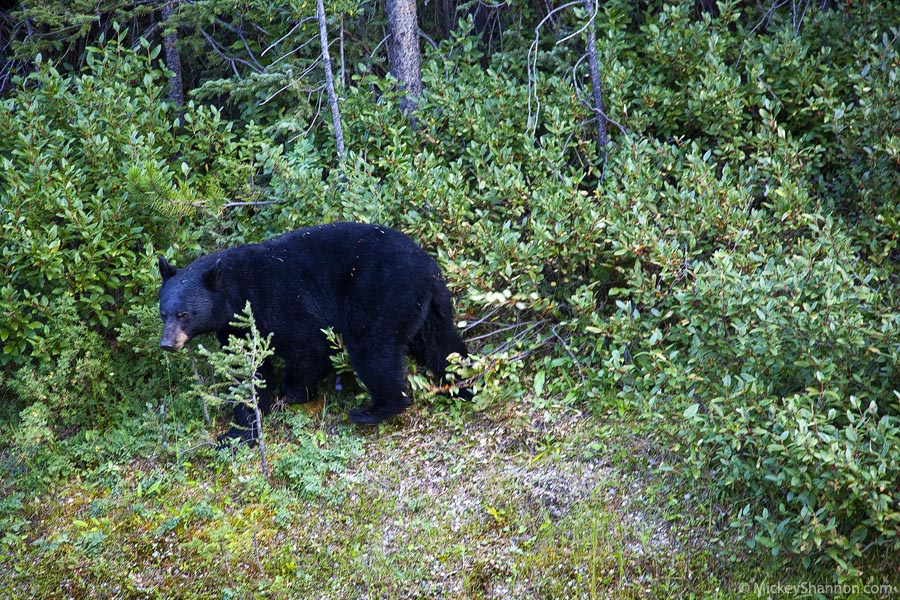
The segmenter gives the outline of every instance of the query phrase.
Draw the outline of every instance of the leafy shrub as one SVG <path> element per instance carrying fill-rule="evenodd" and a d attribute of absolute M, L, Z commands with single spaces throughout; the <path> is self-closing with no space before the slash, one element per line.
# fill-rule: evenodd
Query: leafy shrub
<path fill-rule="evenodd" d="M 502 49 L 489 56 L 465 27 L 431 51 L 423 65 L 425 88 L 415 129 L 399 111 L 395 82 L 365 73 L 340 91 L 348 154 L 335 164 L 332 141 L 312 103 L 283 116 L 284 98 L 268 109 L 252 101 L 285 81 L 289 71 L 206 87 L 234 94 L 246 113 L 281 120 L 265 132 L 251 123 L 239 134 L 213 107 L 187 106 L 182 128 L 162 98 L 162 72 L 153 66 L 157 50 L 127 51 L 118 40 L 89 51 L 84 72 L 66 75 L 44 61 L 2 105 L 11 117 L 0 122 L 0 226 L 4 258 L 0 294 L 6 385 L 31 406 L 11 450 L 26 467 L 43 439 L 55 453 L 63 444 L 60 427 L 75 428 L 72 458 L 87 454 L 98 433 L 84 426 L 97 415 L 109 421 L 108 395 L 161 421 L 162 399 L 185 406 L 161 366 L 189 377 L 187 362 L 165 362 L 155 355 L 153 247 L 171 247 L 183 254 L 266 237 L 310 223 L 343 219 L 381 222 L 404 229 L 438 258 L 475 351 L 461 373 L 481 380 L 476 409 L 500 398 L 543 405 L 589 401 L 598 411 L 618 410 L 669 436 L 687 471 L 740 504 L 731 516 L 738 535 L 754 546 L 838 566 L 842 575 L 852 574 L 871 547 L 897 551 L 898 404 L 898 151 L 896 2 L 850 3 L 834 11 L 811 7 L 800 28 L 775 8 L 760 21 L 751 4 L 726 2 L 698 18 L 693 3 L 635 3 L 613 0 L 600 5 L 596 26 L 607 111 L 625 129 L 613 128 L 608 164 L 600 165 L 585 97 L 580 31 L 588 17 L 582 10 L 562 10 L 544 25 L 558 29 L 531 47 L 530 31 L 512 27 Z M 300 410 L 288 418 L 299 442 L 273 454 L 274 473 L 303 494 L 321 495 L 355 450 L 355 443 L 313 432 Z M 222 208 L 227 199 L 256 200 L 264 192 L 279 203 L 232 212 Z M 149 381 L 145 398 L 127 383 Z M 517 14 L 543 18 L 535 8 Z"/>
<path fill-rule="evenodd" d="M 2 463 L 20 489 L 44 489 L 66 474 L 78 470 L 88 478 L 105 477 L 103 466 L 105 461 L 149 454 L 174 430 L 183 432 L 199 419 L 199 413 L 187 390 L 180 392 L 172 382 L 188 380 L 192 375 L 185 361 L 178 362 L 162 356 L 157 346 L 158 320 L 155 309 L 150 316 L 154 331 L 147 333 L 147 317 L 135 317 L 136 322 L 125 327 L 119 346 L 114 347 L 77 316 L 72 300 L 62 299 L 57 307 L 54 326 L 34 347 L 32 360 L 0 381 L 15 397 L 13 405 L 21 407 L 18 419 L 11 419 L 3 426 L 9 433 L 10 445 Z M 139 338 L 143 341 L 132 346 L 126 340 Z M 156 352 L 147 354 L 148 345 Z"/>
<path fill-rule="evenodd" d="M 3 120 L 0 169 L 3 243 L 4 261 L 3 309 L 10 317 L 0 331 L 5 347 L 2 361 L 22 364 L 32 345 L 47 336 L 60 296 L 69 296 L 91 325 L 106 327 L 115 322 L 136 290 L 142 290 L 149 280 L 150 238 L 164 239 L 165 219 L 127 201 L 120 172 L 111 166 L 127 163 L 158 148 L 145 142 L 166 117 L 157 100 L 161 90 L 152 70 L 144 74 L 146 63 L 134 55 L 120 58 L 111 48 L 104 55 L 97 51 L 88 54 L 90 74 L 72 77 L 61 74 L 53 66 L 43 62 L 27 82 L 39 92 L 23 86 L 17 95 L 4 102 L 4 108 L 13 118 Z M 133 86 L 143 75 L 143 87 Z"/>
<path fill-rule="evenodd" d="M 846 199 L 836 206 L 840 211 L 863 217 L 856 221 L 853 233 L 872 261 L 883 264 L 897 272 L 900 261 L 900 192 L 900 65 L 900 54 L 896 48 L 897 29 L 881 32 L 859 42 L 860 63 L 852 67 L 849 77 L 853 84 L 853 95 L 835 108 L 830 118 L 837 144 L 838 158 L 846 166 L 838 172 L 833 187 L 839 198 Z"/>
<path fill-rule="evenodd" d="M 73 464 L 65 454 L 60 452 L 55 440 L 55 433 L 50 423 L 52 414 L 47 406 L 41 402 L 37 402 L 22 410 L 20 415 L 21 423 L 13 429 L 10 452 L 11 461 L 6 465 L 10 472 L 18 481 L 20 486 L 26 489 L 41 490 L 48 488 L 57 480 L 70 474 L 73 470 Z"/>
<path fill-rule="evenodd" d="M 103 423 L 115 407 L 110 405 L 109 400 L 115 393 L 113 389 L 117 381 L 109 348 L 101 336 L 89 328 L 77 315 L 72 300 L 62 298 L 56 308 L 56 322 L 46 337 L 40 339 L 34 348 L 35 360 L 17 370 L 7 383 L 23 403 L 42 405 L 54 415 L 53 423 L 57 434 L 62 434 L 66 428 Z"/>
<path fill-rule="evenodd" d="M 108 332 L 123 320 L 133 303 L 156 285 L 153 252 L 173 244 L 192 249 L 199 234 L 178 217 L 197 207 L 217 206 L 227 197 L 251 192 L 255 143 L 241 143 L 214 109 L 190 105 L 184 113 L 184 129 L 175 128 L 176 113 L 163 99 L 163 73 L 153 65 L 160 48 L 134 52 L 124 47 L 120 38 L 87 50 L 85 72 L 67 75 L 52 64 L 38 60 L 35 72 L 26 77 L 12 96 L 1 102 L 5 118 L 0 121 L 0 234 L 4 259 L 0 277 L 0 311 L 6 316 L 0 325 L 1 364 L 23 365 L 35 345 L 46 339 L 55 322 L 57 306 L 65 298 L 72 298 L 77 312 L 90 328 Z"/>
<path fill-rule="evenodd" d="M 0 547 L 5 551 L 12 547 L 22 544 L 27 533 L 29 522 L 18 513 L 22 509 L 25 498 L 25 492 L 16 492 L 4 495 L 0 502 Z"/>
<path fill-rule="evenodd" d="M 783 31 L 767 37 L 745 39 L 744 50 L 756 49 L 747 67 L 778 100 L 762 97 L 750 86 L 743 101 L 760 117 L 750 120 L 737 110 L 729 143 L 705 150 L 702 144 L 643 140 L 610 153 L 609 176 L 599 192 L 603 236 L 619 276 L 610 292 L 613 314 L 598 313 L 594 284 L 571 298 L 576 314 L 586 331 L 601 336 L 601 341 L 575 335 L 579 348 L 603 369 L 599 389 L 615 381 L 618 406 L 634 406 L 671 435 L 693 473 L 734 497 L 753 499 L 732 515 L 732 524 L 752 546 L 799 555 L 807 563 L 831 560 L 845 576 L 855 574 L 862 553 L 878 546 L 898 550 L 896 534 L 898 460 L 900 314 L 896 311 L 890 261 L 866 261 L 874 230 L 886 241 L 879 210 L 827 196 L 822 174 L 838 168 L 837 182 L 857 171 L 860 158 L 870 154 L 831 137 L 827 120 L 849 89 L 833 84 L 840 77 L 827 71 L 827 48 L 816 54 Z M 872 181 L 889 182 L 896 170 L 883 168 Z M 885 46 L 876 44 L 866 60 L 885 54 Z M 834 157 L 844 152 L 855 157 L 838 166 Z M 888 206 L 892 196 L 864 195 Z M 808 69 L 810 61 L 821 63 L 820 69 Z M 732 161 L 733 153 L 750 160 Z"/>
<path fill-rule="evenodd" d="M 779 552 L 792 552 L 806 557 L 827 554 L 845 568 L 869 545 L 894 545 L 900 498 L 889 483 L 899 477 L 896 437 L 900 431 L 900 408 L 896 396 L 900 315 L 881 312 L 879 294 L 854 272 L 848 239 L 828 220 L 809 216 L 805 231 L 794 243 L 769 247 L 753 244 L 730 251 L 719 251 L 693 268 L 688 283 L 649 305 L 618 301 L 618 313 L 599 329 L 612 334 L 628 352 L 613 352 L 604 367 L 621 375 L 624 388 L 647 402 L 654 412 L 673 418 L 676 406 L 687 419 L 679 426 L 697 474 L 758 501 L 744 508 L 734 522 L 750 540 Z M 644 287 L 643 300 L 654 290 Z"/>

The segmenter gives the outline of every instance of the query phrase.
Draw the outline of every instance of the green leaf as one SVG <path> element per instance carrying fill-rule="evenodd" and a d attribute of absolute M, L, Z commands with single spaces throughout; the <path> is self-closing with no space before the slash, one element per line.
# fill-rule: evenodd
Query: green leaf
<path fill-rule="evenodd" d="M 534 378 L 533 387 L 535 396 L 540 397 L 543 393 L 546 375 L 545 370 L 541 370 L 534 374 Z"/>

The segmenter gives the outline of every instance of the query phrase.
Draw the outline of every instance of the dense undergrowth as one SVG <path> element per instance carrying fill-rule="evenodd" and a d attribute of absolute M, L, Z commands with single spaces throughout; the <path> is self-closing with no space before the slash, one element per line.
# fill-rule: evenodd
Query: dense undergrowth
<path fill-rule="evenodd" d="M 894 2 L 864 2 L 810 12 L 798 33 L 787 23 L 758 29 L 731 4 L 698 18 L 686 3 L 638 13 L 625 2 L 607 2 L 596 18 L 608 114 L 616 123 L 606 165 L 601 164 L 588 115 L 569 74 L 579 55 L 577 43 L 541 46 L 533 73 L 528 69 L 527 42 L 511 34 L 485 67 L 478 40 L 463 30 L 425 55 L 425 89 L 415 130 L 400 112 L 391 82 L 366 74 L 341 92 L 348 154 L 338 163 L 328 130 L 305 128 L 308 106 L 294 119 L 275 113 L 256 122 L 230 122 L 213 106 L 192 102 L 179 117 L 166 101 L 156 47 L 129 49 L 114 38 L 90 50 L 86 67 L 76 72 L 42 61 L 1 104 L 0 147 L 1 313 L 3 423 L 0 555 L 65 561 L 65 543 L 89 558 L 101 553 L 111 516 L 82 521 L 78 539 L 33 539 L 34 513 L 22 509 L 28 495 L 66 488 L 74 477 L 120 485 L 127 462 L 176 457 L 208 434 L 192 382 L 209 371 L 196 357 L 164 358 L 157 350 L 154 254 L 164 253 L 178 264 L 228 244 L 259 240 L 302 225 L 343 219 L 379 222 L 403 229 L 439 259 L 476 356 L 469 370 L 479 391 L 472 404 L 428 398 L 463 422 L 503 403 L 550 410 L 579 409 L 668 446 L 685 486 L 714 490 L 723 541 L 741 541 L 748 556 L 785 555 L 844 580 L 866 578 L 870 565 L 900 551 L 900 244 L 900 67 Z M 278 506 L 282 494 L 327 493 L 329 477 L 360 453 L 360 440 L 340 427 L 325 432 L 294 416 L 295 447 L 275 465 L 275 482 L 254 491 Z M 135 504 L 194 474 L 187 467 L 138 483 Z M 220 509 L 200 504 L 158 527 L 161 541 Z M 220 532 L 200 554 L 222 549 L 243 533 Z"/>

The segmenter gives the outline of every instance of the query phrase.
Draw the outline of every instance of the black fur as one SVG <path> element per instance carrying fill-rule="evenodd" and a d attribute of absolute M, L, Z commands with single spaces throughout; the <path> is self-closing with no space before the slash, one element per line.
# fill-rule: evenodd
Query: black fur
<path fill-rule="evenodd" d="M 351 223 L 338 223 L 294 231 L 260 244 L 242 245 L 199 258 L 184 269 L 177 270 L 160 257 L 163 284 L 159 292 L 160 312 L 165 325 L 160 345 L 167 350 L 177 350 L 197 334 L 214 333 L 224 342 L 230 332 L 229 323 L 249 299 L 258 326 L 264 335 L 272 332 L 275 354 L 285 361 L 281 388 L 288 401 L 306 401 L 315 391 L 317 384 L 331 370 L 330 348 L 321 330 L 329 327 L 341 334 L 355 372 L 373 397 L 371 407 L 351 411 L 351 418 L 358 423 L 379 423 L 403 411 L 410 404 L 406 392 L 404 355 L 408 354 L 443 382 L 449 353 L 467 354 L 454 325 L 451 297 L 434 260 L 404 234 L 386 227 Z M 254 415 L 241 405 L 235 410 L 235 427 L 225 435 L 250 440 Z M 261 400 L 263 411 L 269 410 L 270 397 Z M 272 375 L 269 364 L 263 367 L 263 377 Z"/>

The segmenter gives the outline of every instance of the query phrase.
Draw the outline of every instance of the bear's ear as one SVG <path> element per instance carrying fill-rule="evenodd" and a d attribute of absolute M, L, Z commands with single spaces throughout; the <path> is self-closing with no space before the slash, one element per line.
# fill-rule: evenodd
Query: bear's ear
<path fill-rule="evenodd" d="M 223 291 L 223 271 L 222 262 L 221 258 L 216 261 L 215 265 L 211 268 L 203 275 L 202 279 L 207 288 L 213 291 Z"/>
<path fill-rule="evenodd" d="M 159 268 L 163 281 L 168 280 L 176 274 L 176 268 L 174 267 L 166 261 L 165 257 L 161 256 L 159 258 Z"/>

